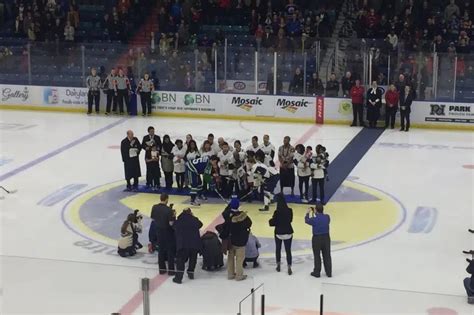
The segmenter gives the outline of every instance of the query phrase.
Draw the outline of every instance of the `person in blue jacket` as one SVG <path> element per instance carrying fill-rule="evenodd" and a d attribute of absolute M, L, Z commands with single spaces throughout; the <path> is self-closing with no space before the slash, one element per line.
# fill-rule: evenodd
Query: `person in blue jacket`
<path fill-rule="evenodd" d="M 309 208 L 305 216 L 305 223 L 312 226 L 312 246 L 314 258 L 314 269 L 310 276 L 318 278 L 320 277 L 321 267 L 321 252 L 325 271 L 328 277 L 332 277 L 331 243 L 330 236 L 330 216 L 323 213 L 324 209 L 323 204 L 317 204 L 316 208 L 312 207 Z"/>

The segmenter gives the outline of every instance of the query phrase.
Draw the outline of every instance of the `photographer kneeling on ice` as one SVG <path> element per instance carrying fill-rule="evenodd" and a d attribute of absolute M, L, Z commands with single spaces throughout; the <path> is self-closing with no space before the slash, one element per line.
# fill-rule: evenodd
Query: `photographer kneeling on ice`
<path fill-rule="evenodd" d="M 122 225 L 121 230 L 121 238 L 118 243 L 118 254 L 122 257 L 127 257 L 136 255 L 136 250 L 142 248 L 142 244 L 138 240 L 138 233 L 142 233 L 142 215 L 138 214 L 139 210 L 135 210 L 134 213 L 129 214 L 126 219 Z"/>

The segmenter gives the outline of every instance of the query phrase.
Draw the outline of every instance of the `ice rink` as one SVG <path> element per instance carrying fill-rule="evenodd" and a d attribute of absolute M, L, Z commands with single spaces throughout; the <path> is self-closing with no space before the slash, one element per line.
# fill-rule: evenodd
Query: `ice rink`
<path fill-rule="evenodd" d="M 0 111 L 1 148 L 0 165 L 0 184 L 18 191 L 14 194 L 2 194 L 5 200 L 0 200 L 1 240 L 1 265 L 0 284 L 1 314 L 142 314 L 139 278 L 151 278 L 151 314 L 237 314 L 240 302 L 252 288 L 264 284 L 257 292 L 257 305 L 263 292 L 266 298 L 266 314 L 319 315 L 319 294 L 325 295 L 325 314 L 430 314 L 435 315 L 474 314 L 474 307 L 467 304 L 462 282 L 467 264 L 461 250 L 474 249 L 474 237 L 466 231 L 473 226 L 474 133 L 413 129 L 408 133 L 387 129 L 354 169 L 343 185 L 328 203 L 326 210 L 332 217 L 333 278 L 314 278 L 309 275 L 313 268 L 309 226 L 304 226 L 305 205 L 291 205 L 295 213 L 295 235 L 293 276 L 275 272 L 273 233 L 267 222 L 272 213 L 259 213 L 257 204 L 242 204 L 254 222 L 253 232 L 263 243 L 260 269 L 245 269 L 250 278 L 243 282 L 227 281 L 225 270 L 209 273 L 198 268 L 195 280 L 176 285 L 166 276 L 158 276 L 156 254 L 150 255 L 143 248 L 137 257 L 126 259 L 116 255 L 116 241 L 125 212 L 138 207 L 147 216 L 153 204 L 159 202 L 159 195 L 124 192 L 123 169 L 119 148 L 120 142 L 129 128 L 141 140 L 150 124 L 160 136 L 168 134 L 175 140 L 191 133 L 200 145 L 210 131 L 230 142 L 240 138 L 245 149 L 254 135 L 268 134 L 277 148 L 285 135 L 291 136 L 292 142 L 315 146 L 320 143 L 327 147 L 332 161 L 361 129 L 345 126 L 166 118 L 125 118 L 56 113 Z M 212 200 L 194 211 L 207 227 L 214 222 L 224 205 Z M 184 209 L 188 199 L 181 196 L 171 196 L 178 210 Z M 242 314 L 250 314 L 250 299 L 242 303 Z M 140 238 L 143 244 L 149 243 L 146 231 Z M 142 157 L 141 164 L 143 176 L 147 172 Z"/>

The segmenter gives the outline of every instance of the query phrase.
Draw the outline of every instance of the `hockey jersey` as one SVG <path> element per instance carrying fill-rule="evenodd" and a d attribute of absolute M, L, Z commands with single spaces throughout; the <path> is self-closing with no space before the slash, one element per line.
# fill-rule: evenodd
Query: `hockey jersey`
<path fill-rule="evenodd" d="M 278 174 L 277 170 L 273 167 L 266 166 L 266 165 L 260 162 L 257 162 L 252 166 L 251 171 L 252 179 L 253 177 L 254 186 L 261 186 L 265 181 L 266 180 L 270 178 L 270 177 Z"/>
<path fill-rule="evenodd" d="M 233 153 L 232 151 L 228 151 L 225 155 L 223 151 L 220 151 L 217 155 L 219 159 L 219 175 L 224 176 L 230 176 L 232 175 L 232 171 L 229 167 L 229 165 L 234 164 L 234 160 Z"/>

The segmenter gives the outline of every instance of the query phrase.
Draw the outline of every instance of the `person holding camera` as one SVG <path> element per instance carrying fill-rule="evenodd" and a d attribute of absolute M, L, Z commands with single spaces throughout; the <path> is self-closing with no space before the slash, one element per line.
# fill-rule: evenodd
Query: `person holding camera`
<path fill-rule="evenodd" d="M 194 279 L 194 271 L 196 266 L 198 253 L 202 248 L 202 243 L 199 230 L 204 225 L 198 218 L 193 215 L 191 208 L 186 208 L 177 218 L 173 225 L 175 231 L 177 255 L 176 256 L 177 271 L 173 281 L 178 284 L 181 284 L 183 278 L 185 265 L 186 261 L 189 261 L 187 272 L 189 279 Z"/>
<path fill-rule="evenodd" d="M 328 277 L 332 277 L 331 243 L 330 234 L 330 216 L 323 213 L 324 209 L 323 204 L 317 204 L 316 208 L 312 207 L 309 208 L 305 216 L 305 223 L 312 226 L 312 246 L 314 258 L 314 269 L 311 273 L 311 276 L 318 278 L 320 277 L 321 267 L 321 252 L 325 271 Z"/>
<path fill-rule="evenodd" d="M 173 276 L 175 275 L 175 263 L 176 241 L 173 225 L 176 218 L 176 212 L 172 209 L 173 205 L 168 206 L 169 198 L 168 194 L 163 193 L 160 197 L 160 203 L 153 206 L 151 212 L 151 217 L 156 223 L 157 236 L 159 251 L 158 255 L 159 273 L 164 274 L 168 272 L 168 275 Z M 168 267 L 166 266 L 166 262 L 168 263 Z"/>
<path fill-rule="evenodd" d="M 137 250 L 143 247 L 141 243 L 138 240 L 138 233 L 142 233 L 142 226 L 141 222 L 143 218 L 142 216 L 138 214 L 139 210 L 135 210 L 134 213 L 129 214 L 124 222 L 121 227 L 121 238 L 118 243 L 118 248 L 117 253 L 122 257 L 127 257 L 134 256 Z"/>

